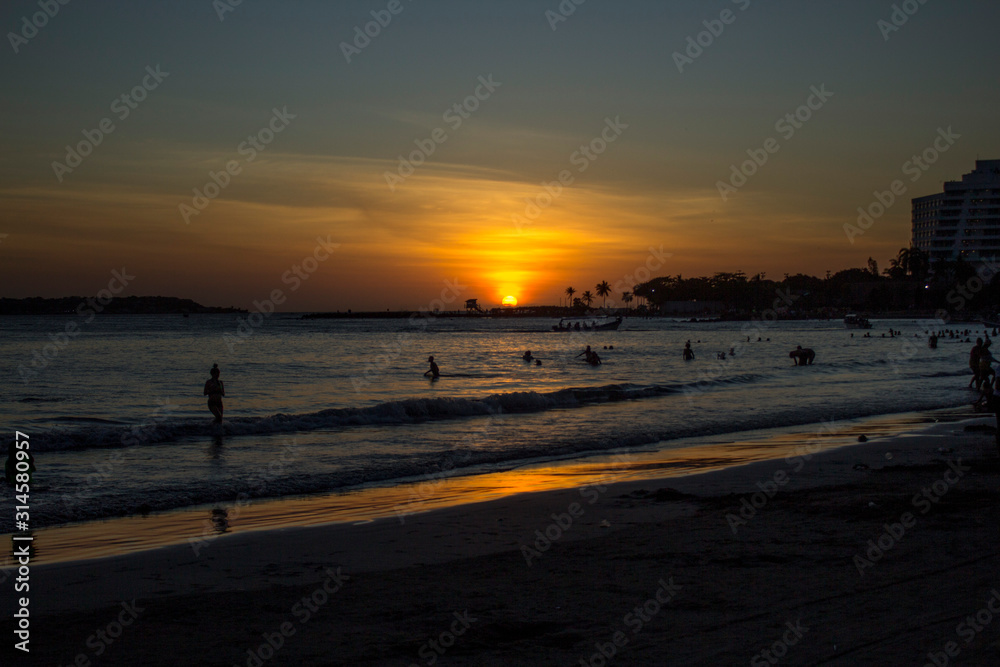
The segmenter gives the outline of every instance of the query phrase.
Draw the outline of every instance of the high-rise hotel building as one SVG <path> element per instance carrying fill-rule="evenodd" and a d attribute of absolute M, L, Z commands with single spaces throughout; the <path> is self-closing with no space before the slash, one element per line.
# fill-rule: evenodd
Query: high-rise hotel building
<path fill-rule="evenodd" d="M 929 253 L 932 263 L 937 259 L 955 260 L 960 257 L 972 263 L 987 259 L 994 260 L 1000 258 L 1000 160 L 977 160 L 975 170 L 962 176 L 962 180 L 944 182 L 944 192 L 912 199 L 912 245 Z"/>

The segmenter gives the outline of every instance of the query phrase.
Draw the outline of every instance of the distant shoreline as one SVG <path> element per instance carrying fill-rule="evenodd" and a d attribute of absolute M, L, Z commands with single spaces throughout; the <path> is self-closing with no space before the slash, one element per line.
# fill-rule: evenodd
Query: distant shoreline
<path fill-rule="evenodd" d="M 199 314 L 229 314 L 248 313 L 246 309 L 231 307 L 218 307 L 204 306 L 192 300 L 175 297 L 145 296 L 113 297 L 109 299 L 101 299 L 94 297 L 69 296 L 57 298 L 32 297 L 19 299 L 9 298 L 0 298 L 0 315 L 58 315 L 87 316 L 93 314 L 176 314 L 180 315 Z"/>
<path fill-rule="evenodd" d="M 595 319 L 618 316 L 636 319 L 664 318 L 685 320 L 694 323 L 761 320 L 761 314 L 746 312 L 652 312 L 639 309 L 612 309 L 585 311 L 564 306 L 523 306 L 510 308 L 494 308 L 488 311 L 455 311 L 435 312 L 424 310 L 348 311 L 304 311 L 276 312 L 278 316 L 305 319 L 403 319 L 416 318 L 449 319 L 566 318 Z M 0 316 L 82 316 L 97 312 L 102 315 L 203 315 L 208 314 L 245 315 L 251 312 L 245 308 L 205 306 L 192 300 L 175 297 L 115 297 L 103 303 L 93 297 L 72 296 L 57 298 L 0 298 Z M 820 311 L 770 312 L 768 319 L 795 321 L 812 320 L 833 321 L 842 319 L 849 310 L 824 308 Z M 907 311 L 855 311 L 870 319 L 937 319 L 939 311 L 928 309 Z M 980 318 L 962 320 L 950 319 L 947 325 L 983 324 Z"/>

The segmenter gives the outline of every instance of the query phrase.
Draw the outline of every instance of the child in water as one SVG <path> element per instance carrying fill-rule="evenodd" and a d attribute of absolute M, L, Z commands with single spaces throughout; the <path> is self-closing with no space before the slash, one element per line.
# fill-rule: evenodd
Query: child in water
<path fill-rule="evenodd" d="M 220 372 L 217 364 L 213 364 L 213 368 L 210 371 L 211 378 L 206 381 L 203 394 L 208 396 L 208 407 L 214 416 L 216 423 L 221 423 L 223 419 L 223 413 L 224 409 L 222 399 L 225 395 L 224 384 L 219 380 Z"/>

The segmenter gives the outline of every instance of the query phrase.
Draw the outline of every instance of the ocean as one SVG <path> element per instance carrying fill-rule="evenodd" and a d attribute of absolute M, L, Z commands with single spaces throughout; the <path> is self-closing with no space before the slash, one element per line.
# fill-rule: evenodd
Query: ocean
<path fill-rule="evenodd" d="M 233 502 L 236 498 L 263 499 L 346 492 L 375 485 L 388 486 L 444 476 L 481 475 L 541 462 L 561 462 L 613 451 L 691 447 L 692 438 L 958 406 L 972 402 L 967 361 L 970 344 L 945 337 L 931 350 L 924 336 L 930 320 L 875 320 L 870 339 L 836 321 L 694 323 L 664 318 L 627 318 L 618 331 L 553 333 L 551 318 L 301 319 L 299 315 L 274 314 L 255 327 L 240 326 L 236 315 L 99 316 L 88 322 L 70 316 L 0 318 L 0 352 L 6 381 L 0 387 L 0 417 L 11 440 L 15 430 L 28 434 L 37 466 L 31 497 L 31 528 Z M 226 390 L 224 424 L 214 425 L 202 389 L 213 363 L 219 364 Z M 816 350 L 815 365 L 796 368 L 787 354 L 798 345 Z M 589 344 L 604 361 L 595 368 L 574 357 Z M 429 354 L 438 362 L 443 377 L 433 381 L 424 377 Z M 0 515 L 0 533 L 13 531 L 13 511 Z M 680 352 L 689 339 L 697 357 L 685 362 Z M 61 336 L 70 320 L 80 325 L 76 336 Z M 529 348 L 542 364 L 525 363 L 520 356 Z"/>

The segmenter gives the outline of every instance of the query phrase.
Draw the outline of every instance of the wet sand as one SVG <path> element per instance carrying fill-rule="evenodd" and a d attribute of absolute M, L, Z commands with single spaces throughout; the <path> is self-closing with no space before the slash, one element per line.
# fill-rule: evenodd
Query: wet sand
<path fill-rule="evenodd" d="M 933 657 L 954 664 L 1000 664 L 1000 604 L 1000 533 L 997 497 L 1000 467 L 992 433 L 982 432 L 992 418 L 941 424 L 920 433 L 873 438 L 865 444 L 815 453 L 803 437 L 800 458 L 783 458 L 686 477 L 621 482 L 514 495 L 498 500 L 361 523 L 246 532 L 208 541 L 198 551 L 186 544 L 112 558 L 37 566 L 32 569 L 32 642 L 30 664 L 380 665 L 689 664 L 926 664 Z M 10 596 L 4 596 L 3 612 L 9 620 Z"/>

